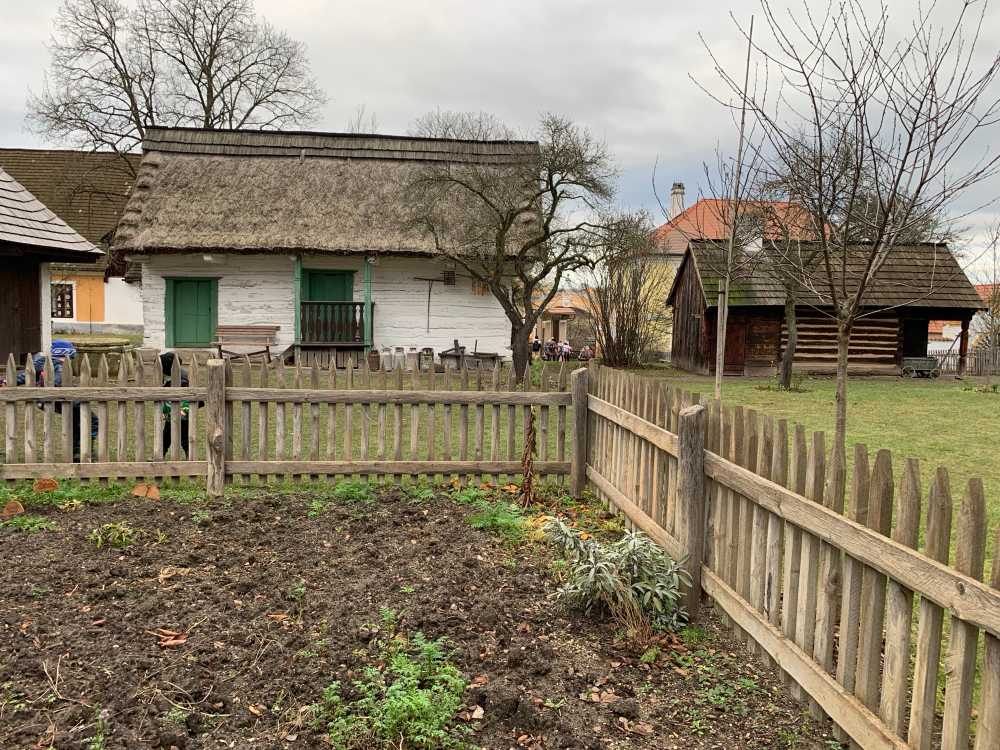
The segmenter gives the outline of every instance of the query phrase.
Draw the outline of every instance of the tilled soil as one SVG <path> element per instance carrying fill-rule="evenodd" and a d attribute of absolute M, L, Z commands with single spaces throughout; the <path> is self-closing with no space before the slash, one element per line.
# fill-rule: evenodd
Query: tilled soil
<path fill-rule="evenodd" d="M 827 738 L 782 691 L 774 674 L 723 635 L 710 618 L 700 636 L 666 642 L 642 661 L 637 650 L 617 640 L 615 625 L 569 611 L 551 598 L 555 589 L 545 548 L 535 543 L 513 550 L 467 523 L 468 509 L 442 497 L 416 505 L 390 490 L 373 504 L 337 505 L 315 518 L 307 514 L 308 496 L 257 494 L 210 506 L 132 498 L 115 503 L 44 513 L 58 528 L 31 534 L 0 528 L 0 748 L 56 748 L 70 750 L 330 747 L 324 736 L 309 727 L 310 709 L 330 681 L 349 679 L 363 664 L 381 607 L 399 611 L 403 630 L 449 639 L 454 661 L 471 682 L 463 714 L 474 728 L 473 741 L 482 748 L 730 748 L 829 747 Z M 96 547 L 86 537 L 98 525 L 121 521 L 145 530 L 139 542 L 125 551 Z"/>

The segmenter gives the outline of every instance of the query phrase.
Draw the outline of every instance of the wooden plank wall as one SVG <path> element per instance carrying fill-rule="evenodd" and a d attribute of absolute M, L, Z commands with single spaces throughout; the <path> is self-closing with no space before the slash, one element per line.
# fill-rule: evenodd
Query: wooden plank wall
<path fill-rule="evenodd" d="M 709 402 L 705 463 L 706 556 L 702 574 L 703 590 L 751 653 L 780 669 L 791 690 L 815 716 L 832 718 L 839 738 L 861 748 L 982 749 L 1000 747 L 1000 554 L 984 579 L 985 548 L 989 535 L 1000 550 L 1000 529 L 987 530 L 983 484 L 976 479 L 953 491 L 945 468 L 937 468 L 931 487 L 921 487 L 919 462 L 854 445 L 851 461 L 820 434 L 745 409 Z M 672 512 L 681 506 L 671 476 L 677 457 L 676 407 L 697 397 L 669 391 L 663 383 L 596 366 L 590 368 L 588 476 L 600 496 L 674 555 L 685 555 Z M 953 519 L 953 499 L 960 502 Z"/>
<path fill-rule="evenodd" d="M 869 369 L 875 371 L 895 368 L 899 338 L 899 320 L 895 313 L 889 312 L 859 318 L 850 337 L 849 363 L 852 368 Z M 837 331 L 836 322 L 832 317 L 818 313 L 808 308 L 802 308 L 797 311 L 798 336 L 795 358 L 795 363 L 801 371 L 826 371 L 835 369 L 837 353 Z M 782 319 L 781 332 L 781 350 L 787 345 L 787 327 Z"/>

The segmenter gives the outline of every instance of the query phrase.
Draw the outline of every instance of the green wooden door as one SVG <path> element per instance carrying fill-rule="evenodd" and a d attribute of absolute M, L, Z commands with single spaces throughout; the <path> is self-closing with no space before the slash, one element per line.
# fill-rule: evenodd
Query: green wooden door
<path fill-rule="evenodd" d="M 353 291 L 354 271 L 322 271 L 307 269 L 304 272 L 304 301 L 353 301 Z"/>
<path fill-rule="evenodd" d="M 167 279 L 167 346 L 180 347 L 207 347 L 214 341 L 217 316 L 217 279 Z"/>

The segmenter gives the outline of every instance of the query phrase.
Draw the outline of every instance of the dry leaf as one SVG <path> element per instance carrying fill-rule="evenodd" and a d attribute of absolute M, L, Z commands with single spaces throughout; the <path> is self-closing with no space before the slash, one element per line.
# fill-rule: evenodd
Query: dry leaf
<path fill-rule="evenodd" d="M 53 478 L 39 478 L 33 482 L 33 489 L 35 493 L 50 492 L 58 489 L 59 486 L 58 481 Z"/>
<path fill-rule="evenodd" d="M 162 568 L 158 575 L 158 580 L 161 585 L 174 576 L 182 576 L 190 573 L 191 569 L 183 567 L 167 566 Z"/>
<path fill-rule="evenodd" d="M 19 502 L 15 500 L 11 500 L 5 504 L 2 513 L 0 513 L 0 519 L 6 520 L 7 519 L 25 512 L 23 505 Z"/>
<path fill-rule="evenodd" d="M 477 705 L 472 712 L 471 717 L 474 720 L 479 720 L 483 719 L 484 715 L 484 710 L 481 706 Z"/>

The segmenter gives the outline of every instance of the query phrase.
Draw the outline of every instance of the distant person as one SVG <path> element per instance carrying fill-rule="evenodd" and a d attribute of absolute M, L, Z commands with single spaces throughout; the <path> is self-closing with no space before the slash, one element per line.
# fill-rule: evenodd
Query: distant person
<path fill-rule="evenodd" d="M 161 409 L 164 416 L 164 422 L 162 430 L 162 440 L 164 457 L 168 457 L 170 448 L 172 444 L 172 427 L 171 423 L 172 407 L 175 402 L 166 401 L 162 403 Z M 189 423 L 190 405 L 187 400 L 181 400 L 180 405 L 180 446 L 186 458 L 188 456 L 189 446 Z M 163 374 L 162 386 L 167 387 L 172 386 L 171 375 L 176 356 L 174 352 L 165 352 L 159 356 Z M 180 387 L 189 387 L 188 371 L 184 368 L 179 368 L 180 380 Z"/>
<path fill-rule="evenodd" d="M 594 358 L 594 354 L 593 350 L 589 344 L 585 344 L 580 350 L 577 358 L 581 361 L 588 361 Z"/>
<path fill-rule="evenodd" d="M 41 351 L 33 357 L 32 364 L 34 371 L 34 382 L 37 387 L 61 387 L 64 363 L 76 358 L 77 351 L 73 343 L 63 339 L 54 339 L 49 350 L 53 366 L 53 377 L 51 383 L 45 382 L 45 373 L 46 357 Z M 80 463 L 81 451 L 81 401 L 68 402 L 70 409 L 72 441 L 72 462 Z M 88 439 L 92 441 L 98 430 L 98 417 L 92 410 L 90 417 L 90 433 Z M 24 385 L 27 381 L 26 374 L 21 372 L 16 375 L 17 385 Z M 67 402 L 55 402 L 55 411 L 63 415 Z M 42 407 L 43 403 L 39 401 L 38 406 Z"/>
<path fill-rule="evenodd" d="M 531 347 L 532 355 L 532 359 L 539 359 L 541 355 L 542 344 L 539 338 L 535 336 L 532 342 Z"/>

